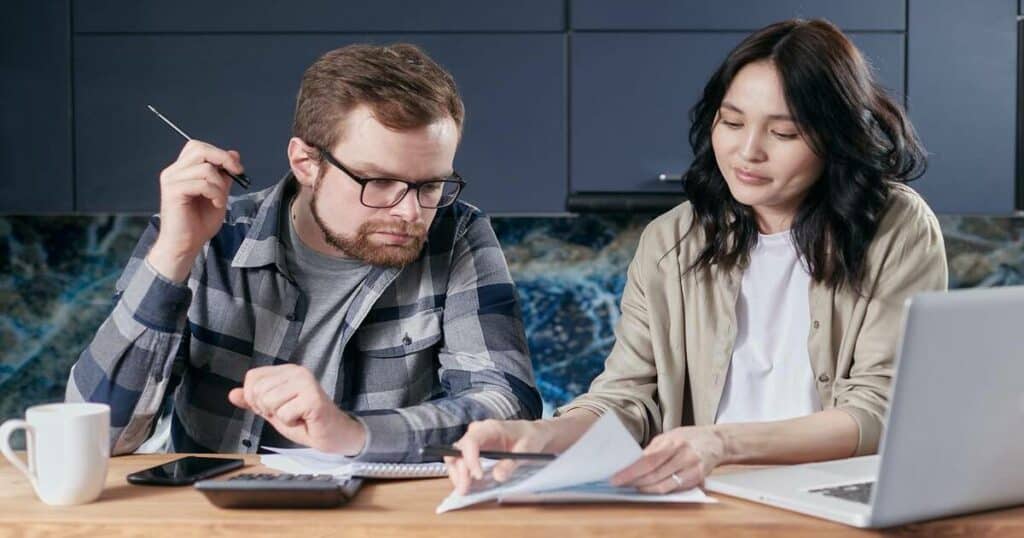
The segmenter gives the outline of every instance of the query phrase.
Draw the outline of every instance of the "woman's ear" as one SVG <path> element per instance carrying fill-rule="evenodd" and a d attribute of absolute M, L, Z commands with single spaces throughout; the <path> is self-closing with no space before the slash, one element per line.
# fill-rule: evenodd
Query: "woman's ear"
<path fill-rule="evenodd" d="M 289 163 L 293 174 L 301 185 L 312 189 L 319 175 L 321 162 L 316 157 L 317 151 L 314 147 L 307 144 L 302 140 L 296 137 L 292 137 L 289 142 L 287 150 Z"/>

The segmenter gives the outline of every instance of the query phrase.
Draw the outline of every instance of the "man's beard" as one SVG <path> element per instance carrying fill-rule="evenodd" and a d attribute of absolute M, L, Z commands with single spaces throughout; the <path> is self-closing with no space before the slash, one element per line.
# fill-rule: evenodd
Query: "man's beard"
<path fill-rule="evenodd" d="M 316 181 L 310 205 L 311 213 L 323 236 L 325 242 L 345 254 L 373 265 L 394 268 L 401 268 L 418 259 L 426 237 L 426 228 L 423 224 L 401 221 L 391 222 L 367 221 L 360 226 L 354 237 L 347 237 L 330 230 L 318 212 L 317 207 L 322 178 Z M 370 239 L 370 235 L 376 232 L 386 232 L 410 236 L 410 242 L 404 245 L 373 244 Z"/>

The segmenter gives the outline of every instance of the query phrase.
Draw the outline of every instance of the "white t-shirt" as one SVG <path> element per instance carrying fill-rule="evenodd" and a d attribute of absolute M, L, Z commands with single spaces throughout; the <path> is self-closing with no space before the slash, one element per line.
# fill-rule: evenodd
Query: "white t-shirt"
<path fill-rule="evenodd" d="M 729 370 L 715 423 L 755 422 L 779 420 L 804 416 L 821 410 L 821 402 L 816 390 L 808 352 L 810 276 L 793 243 L 790 231 L 760 236 L 750 256 L 750 263 L 743 275 L 737 307 L 737 335 Z"/>

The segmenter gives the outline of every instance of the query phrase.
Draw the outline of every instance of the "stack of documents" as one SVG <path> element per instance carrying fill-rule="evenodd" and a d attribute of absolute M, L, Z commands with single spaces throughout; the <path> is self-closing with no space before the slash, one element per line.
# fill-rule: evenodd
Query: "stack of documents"
<path fill-rule="evenodd" d="M 438 507 L 436 512 L 441 513 L 488 501 L 509 502 L 647 502 L 710 503 L 717 502 L 698 488 L 667 494 L 644 494 L 632 488 L 616 488 L 607 483 L 611 477 L 640 458 L 643 451 L 613 413 L 605 413 L 578 441 L 553 461 L 544 463 L 522 463 L 510 479 L 503 483 L 495 482 L 488 473 L 483 480 L 474 482 L 469 493 L 463 496 L 452 493 Z"/>
<path fill-rule="evenodd" d="M 523 462 L 507 481 L 498 483 L 487 473 L 482 481 L 474 481 L 468 494 L 459 496 L 453 493 L 443 500 L 435 512 L 441 513 L 488 501 L 508 503 L 525 502 L 643 502 L 666 503 L 717 503 L 698 488 L 667 494 L 645 494 L 631 488 L 615 488 L 607 482 L 612 476 L 640 458 L 642 450 L 615 415 L 607 412 L 570 448 L 550 462 Z M 292 449 L 263 447 L 275 453 L 261 455 L 261 463 L 276 470 L 296 474 L 328 474 L 345 477 L 396 478 L 422 478 L 447 476 L 442 462 L 410 464 L 361 462 L 342 456 L 305 448 Z M 490 469 L 497 462 L 484 459 L 484 470 Z"/>

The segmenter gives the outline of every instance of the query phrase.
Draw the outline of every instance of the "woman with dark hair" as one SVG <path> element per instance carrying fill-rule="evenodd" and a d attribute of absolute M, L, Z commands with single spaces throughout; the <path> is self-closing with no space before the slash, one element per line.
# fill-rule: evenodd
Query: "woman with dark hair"
<path fill-rule="evenodd" d="M 947 288 L 946 256 L 937 220 L 924 201 L 905 184 L 925 170 L 924 152 L 903 110 L 877 85 L 863 56 L 841 31 L 824 20 L 792 20 L 773 24 L 749 36 L 732 51 L 711 78 L 693 112 L 690 142 L 696 158 L 683 178 L 688 201 L 655 219 L 645 230 L 628 273 L 614 347 L 590 389 L 546 421 L 475 422 L 458 444 L 464 457 L 447 461 L 456 491 L 466 492 L 471 478 L 483 476 L 477 455 L 480 449 L 562 452 L 605 412 L 614 411 L 645 449 L 642 458 L 613 477 L 613 483 L 651 492 L 665 492 L 698 486 L 712 469 L 724 463 L 799 463 L 875 453 L 882 432 L 904 302 L 917 292 Z M 514 464 L 505 460 L 493 470 L 499 480 L 507 477 Z"/>

